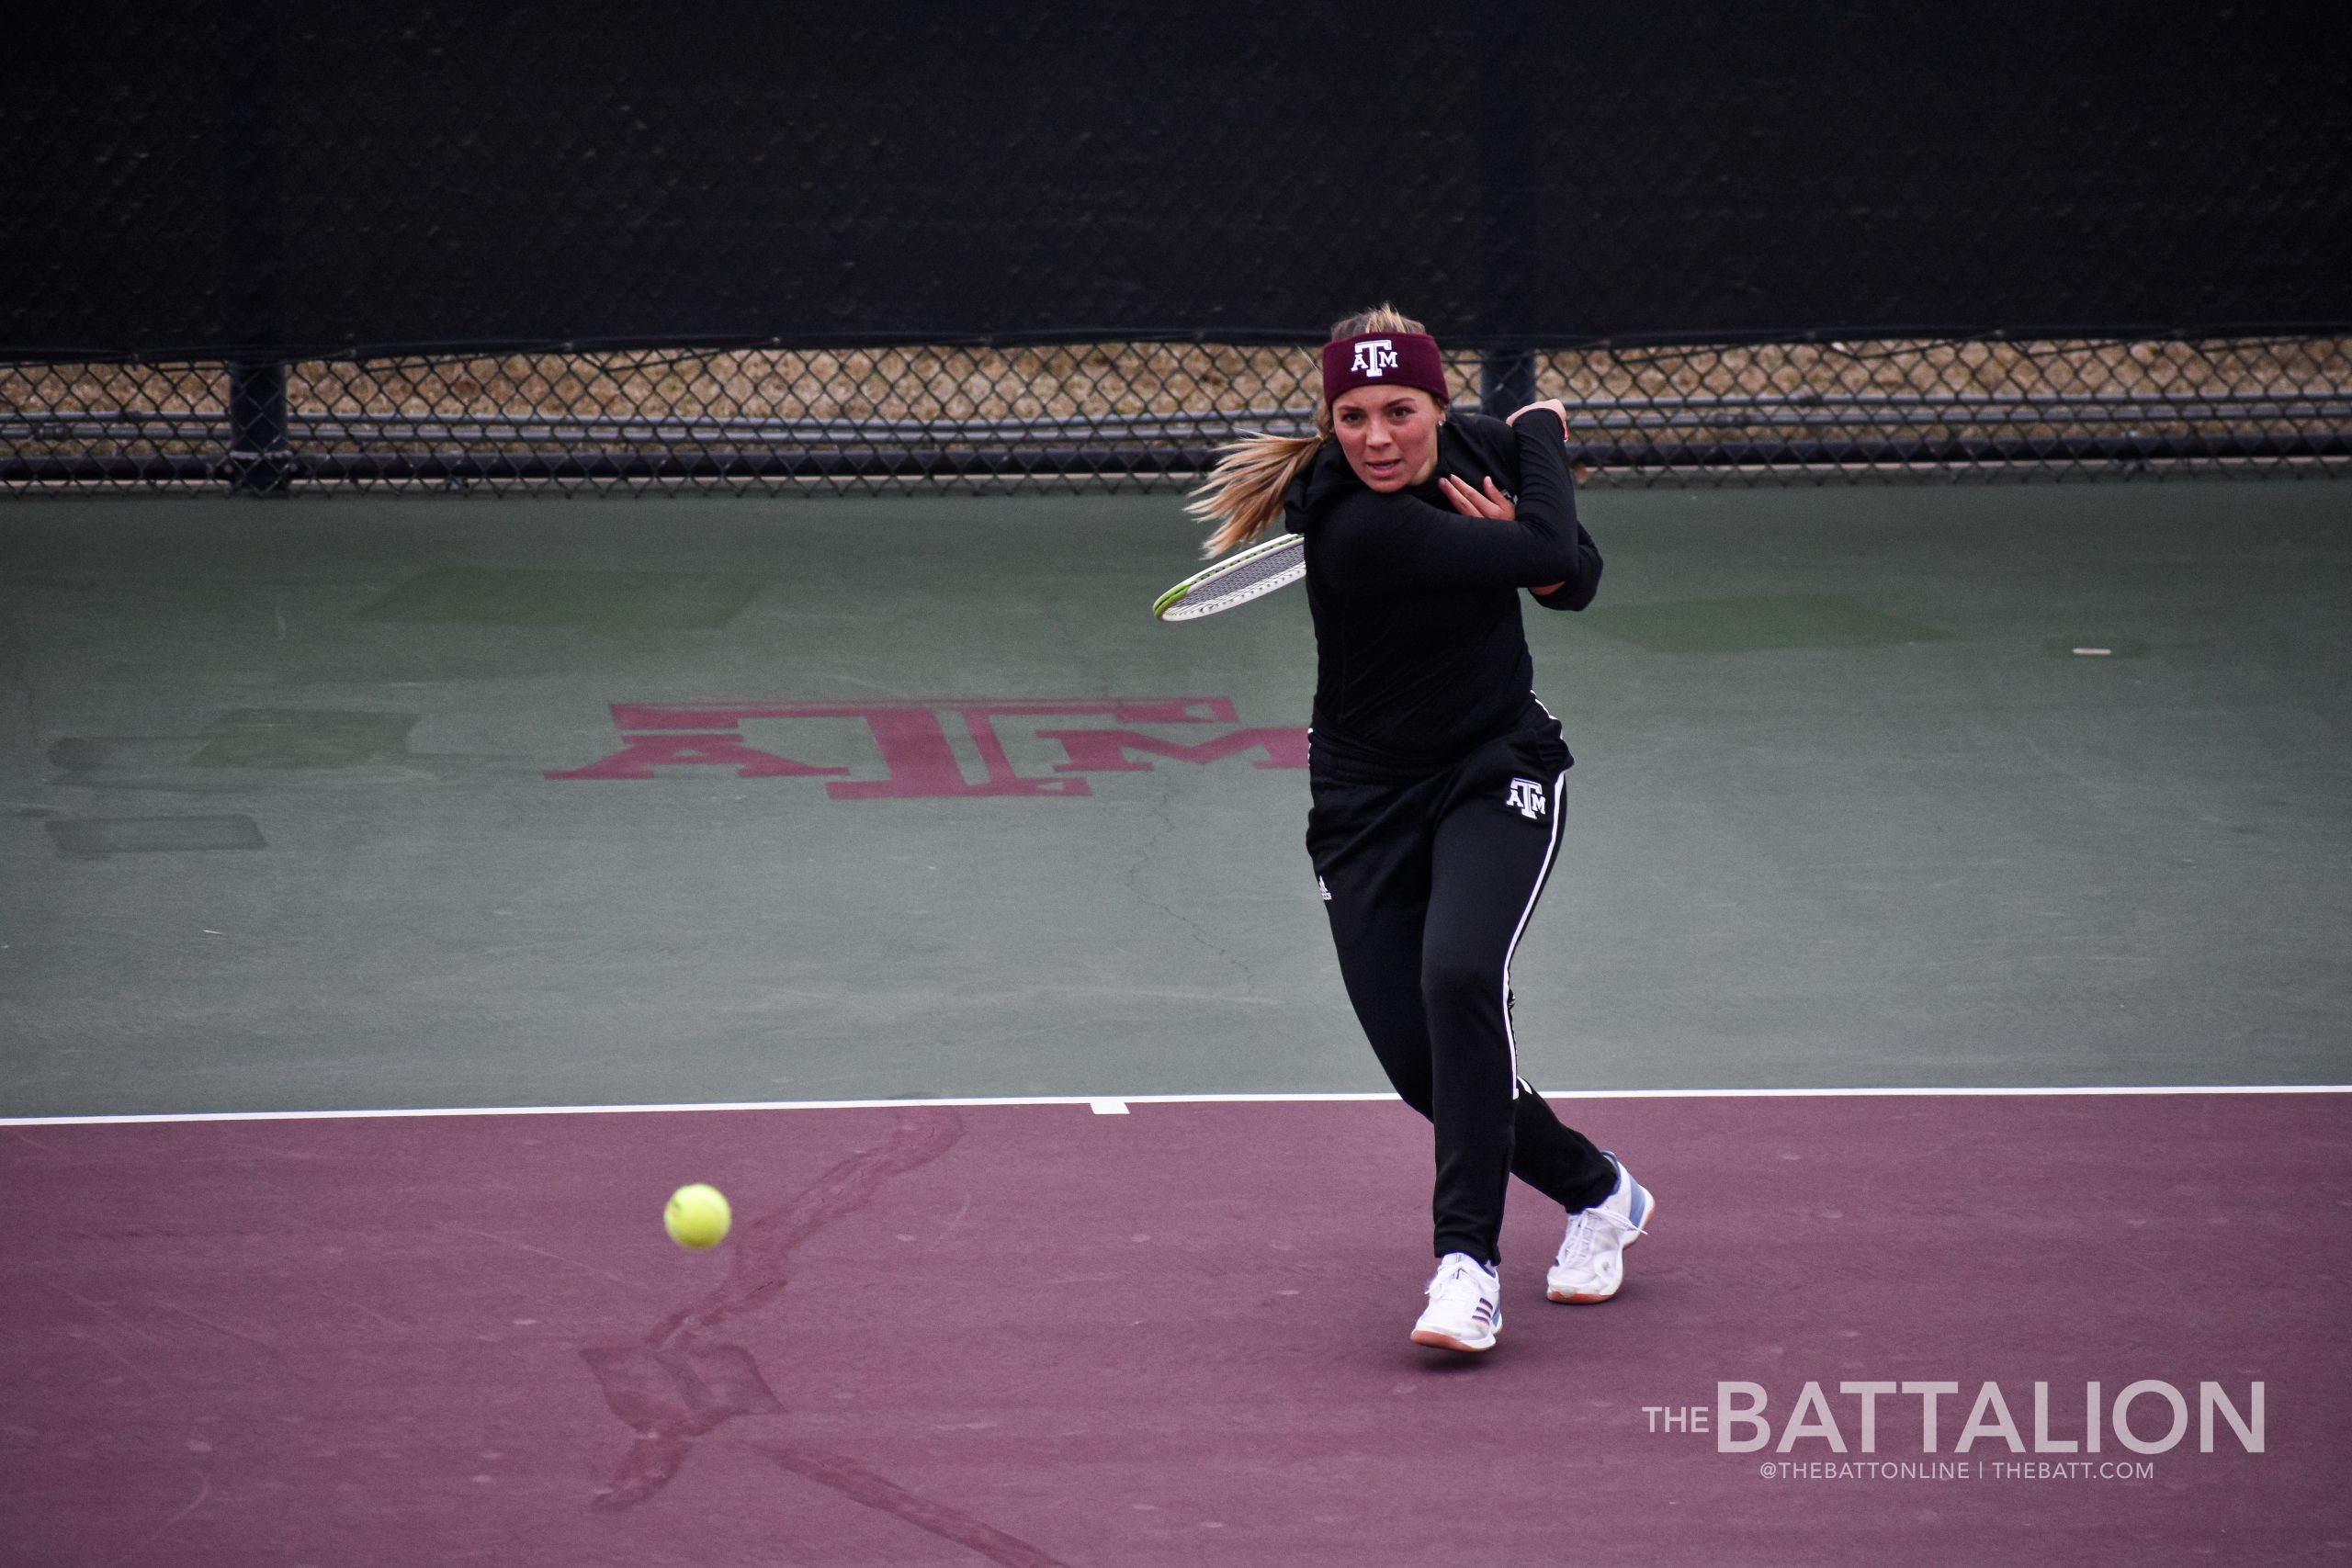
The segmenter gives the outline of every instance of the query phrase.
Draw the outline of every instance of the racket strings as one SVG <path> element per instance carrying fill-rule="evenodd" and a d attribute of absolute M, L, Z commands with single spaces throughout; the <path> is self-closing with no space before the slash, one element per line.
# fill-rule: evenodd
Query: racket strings
<path fill-rule="evenodd" d="M 1305 571 L 1303 540 L 1284 540 L 1280 547 L 1236 560 L 1191 587 L 1181 602 L 1165 613 L 1171 618 L 1208 615 L 1275 591 L 1301 578 Z"/>

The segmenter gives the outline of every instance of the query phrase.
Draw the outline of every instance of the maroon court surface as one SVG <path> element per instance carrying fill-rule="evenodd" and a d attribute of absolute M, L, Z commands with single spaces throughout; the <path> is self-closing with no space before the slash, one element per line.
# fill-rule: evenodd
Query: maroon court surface
<path fill-rule="evenodd" d="M 2339 1093 L 1631 1099 L 1563 1102 L 1567 1117 L 1624 1154 L 1660 1201 L 1616 1303 L 1554 1307 L 1540 1293 L 1557 1222 L 1530 1192 L 1513 1194 L 1501 1347 L 1477 1359 L 1415 1349 L 1406 1337 L 1425 1277 L 1426 1129 L 1400 1107 L 1376 1102 L 1137 1103 L 1123 1116 L 1072 1104 L 9 1126 L 2 1138 L 0 1560 L 54 1564 L 895 1564 L 2139 1563 L 2352 1562 L 2352 1356 L 2344 1337 L 2352 1265 L 2352 1100 Z M 661 1231 L 662 1199 L 684 1180 L 714 1181 L 735 1200 L 736 1235 L 710 1254 L 683 1253 Z M 1767 1448 L 1718 1451 L 1718 1383 L 1752 1383 L 1765 1401 Z M 1923 1394 L 1877 1395 L 1872 1452 L 1862 1452 L 1858 1382 L 1945 1383 L 1929 1452 Z M 2226 1398 L 2200 1452 L 2201 1384 Z M 2107 1411 L 2092 1454 L 2084 1413 L 2090 1382 Z M 2261 1385 L 2258 1451 L 2236 1429 Z"/>

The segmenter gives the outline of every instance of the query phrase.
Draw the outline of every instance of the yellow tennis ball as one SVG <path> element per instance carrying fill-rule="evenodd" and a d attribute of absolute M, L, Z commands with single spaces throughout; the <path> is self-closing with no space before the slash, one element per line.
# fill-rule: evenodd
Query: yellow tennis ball
<path fill-rule="evenodd" d="M 664 1225 L 673 1241 L 684 1247 L 695 1250 L 707 1249 L 723 1240 L 731 1226 L 731 1212 L 726 1197 L 712 1186 L 697 1183 L 681 1187 L 669 1199 L 664 1214 Z"/>

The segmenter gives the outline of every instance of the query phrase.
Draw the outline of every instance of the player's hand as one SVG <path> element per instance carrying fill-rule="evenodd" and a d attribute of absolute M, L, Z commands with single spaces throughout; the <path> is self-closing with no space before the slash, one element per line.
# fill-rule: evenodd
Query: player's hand
<path fill-rule="evenodd" d="M 1556 399 L 1545 399 L 1527 405 L 1509 415 L 1508 423 L 1515 423 L 1521 415 L 1537 409 L 1547 409 L 1554 412 L 1560 420 L 1565 434 L 1568 426 L 1568 415 L 1563 400 Z"/>
<path fill-rule="evenodd" d="M 1441 487 L 1457 512 L 1464 515 L 1515 522 L 1515 504 L 1497 485 L 1491 476 L 1485 478 L 1483 493 L 1469 487 L 1466 482 L 1450 474 L 1439 476 Z"/>

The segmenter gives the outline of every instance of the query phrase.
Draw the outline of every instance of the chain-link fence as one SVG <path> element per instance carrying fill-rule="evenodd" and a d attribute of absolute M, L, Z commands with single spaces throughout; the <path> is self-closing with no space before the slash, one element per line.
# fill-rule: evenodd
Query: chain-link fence
<path fill-rule="evenodd" d="M 0 367 L 0 481 L 24 491 L 122 485 L 298 487 L 512 485 L 576 491 L 715 487 L 835 492 L 917 488 L 1158 487 L 1192 483 L 1223 444 L 1248 431 L 1304 432 L 1315 404 L 1316 355 L 1306 347 L 1157 343 L 1014 348 L 503 354 L 266 366 L 21 365 Z M 1925 474 L 2007 478 L 2091 478 L 2245 471 L 2352 472 L 2352 336 L 2200 341 L 1886 342 L 1625 348 L 1451 356 L 1460 400 L 1513 404 L 1532 393 L 1567 400 L 1577 457 L 1601 483 Z"/>
<path fill-rule="evenodd" d="M 2245 0 L 2156 20 L 2124 0 L 1970 0 L 1872 9 L 1675 0 L 1632 7 L 1364 0 L 1345 6 L 1042 0 L 1020 6 L 741 5 L 668 8 L 449 0 L 308 8 L 281 0 L 83 1 L 16 19 L 0 137 L 0 486 L 32 491 L 124 483 L 286 488 L 379 484 L 808 488 L 1182 482 L 1239 431 L 1301 427 L 1314 401 L 1307 345 L 1334 316 L 1391 299 L 1458 350 L 1457 394 L 1494 406 L 1542 392 L 1568 398 L 1585 457 L 1606 478 L 1906 472 L 2062 475 L 2342 467 L 2352 425 L 2352 9 L 2326 0 Z"/>

